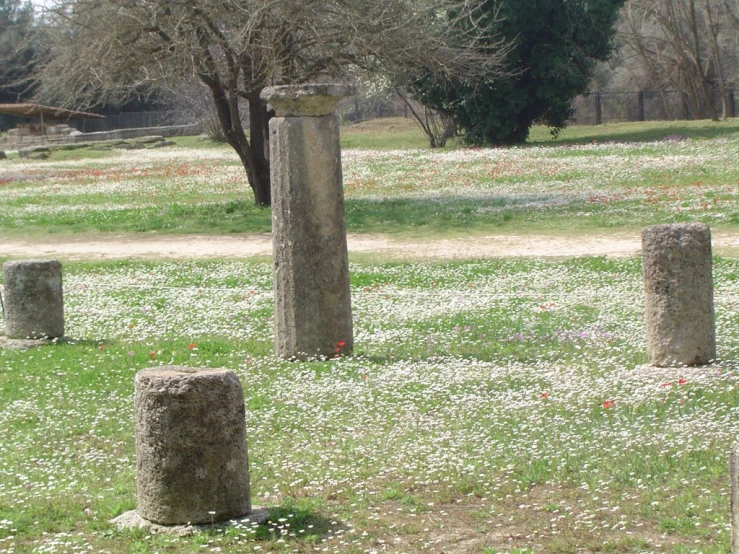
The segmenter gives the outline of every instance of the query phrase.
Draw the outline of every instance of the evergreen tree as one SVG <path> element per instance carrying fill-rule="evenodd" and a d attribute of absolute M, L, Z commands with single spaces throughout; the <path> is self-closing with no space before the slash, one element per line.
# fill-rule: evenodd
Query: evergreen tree
<path fill-rule="evenodd" d="M 531 124 L 542 122 L 552 127 L 554 133 L 565 126 L 571 112 L 571 101 L 577 96 L 586 92 L 597 61 L 605 61 L 611 53 L 615 22 L 624 0 L 490 0 L 483 5 L 481 16 L 492 20 L 500 36 L 516 45 L 507 55 L 506 65 L 509 75 L 488 82 L 483 85 L 428 77 L 418 81 L 412 91 L 418 100 L 454 118 L 470 143 L 500 145 L 526 142 Z"/>

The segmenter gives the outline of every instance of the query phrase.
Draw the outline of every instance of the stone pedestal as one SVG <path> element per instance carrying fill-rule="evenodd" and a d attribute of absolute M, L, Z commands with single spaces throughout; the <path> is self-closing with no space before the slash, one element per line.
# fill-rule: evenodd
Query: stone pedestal
<path fill-rule="evenodd" d="M 731 533 L 731 554 L 739 554 L 739 443 L 733 445 L 730 454 L 730 462 L 729 466 L 730 480 L 730 511 Z"/>
<path fill-rule="evenodd" d="M 716 357 L 712 270 L 711 237 L 709 228 L 705 224 L 689 223 L 650 226 L 644 229 L 642 235 L 643 265 L 646 302 L 646 327 L 649 362 L 657 367 L 704 365 Z"/>
<path fill-rule="evenodd" d="M 5 335 L 11 339 L 27 339 L 58 338 L 64 336 L 64 322 L 62 276 L 62 266 L 58 261 L 50 260 L 7 261 L 3 266 L 5 325 Z"/>
<path fill-rule="evenodd" d="M 339 134 L 339 122 L 334 112 L 341 98 L 352 93 L 352 88 L 339 85 L 304 85 L 266 88 L 261 96 L 276 110 L 276 116 L 270 122 L 270 142 L 275 310 L 275 352 L 280 357 L 301 359 L 352 352 L 353 334 Z"/>
<path fill-rule="evenodd" d="M 229 370 L 201 370 L 175 366 L 140 371 L 135 377 L 135 438 L 137 473 L 137 511 L 140 516 L 156 524 L 167 525 L 208 523 L 245 516 L 251 511 L 250 488 L 245 431 L 245 409 L 242 388 L 234 372 Z"/>

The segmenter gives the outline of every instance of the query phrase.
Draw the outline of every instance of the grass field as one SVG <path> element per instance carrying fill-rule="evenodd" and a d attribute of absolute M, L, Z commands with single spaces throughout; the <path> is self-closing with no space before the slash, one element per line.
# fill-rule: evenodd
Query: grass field
<path fill-rule="evenodd" d="M 0 350 L 0 554 L 60 552 L 165 553 L 217 552 L 458 553 L 729 553 L 728 453 L 739 432 L 739 259 L 714 259 L 718 360 L 707 368 L 654 369 L 647 366 L 640 259 L 579 258 L 552 262 L 530 259 L 413 263 L 355 261 L 350 265 L 356 350 L 351 357 L 302 363 L 279 361 L 272 356 L 273 310 L 270 263 L 261 261 L 65 263 L 65 303 L 68 341 L 29 351 Z M 618 126 L 620 136 L 645 136 L 653 142 L 601 142 L 617 128 L 573 129 L 553 144 L 506 150 L 348 149 L 344 161 L 350 229 L 406 235 L 547 230 L 559 233 L 586 233 L 596 228 L 623 229 L 658 221 L 698 220 L 733 230 L 739 124 L 731 122 L 684 140 L 656 136 L 675 129 Z M 115 530 L 107 520 L 135 506 L 133 435 L 133 377 L 140 369 L 165 364 L 232 368 L 245 389 L 253 504 L 270 508 L 271 520 L 261 527 L 244 522 L 185 538 Z M 156 231 L 264 229 L 269 213 L 249 208 L 241 171 L 227 149 L 184 147 L 155 153 L 128 153 L 92 160 L 11 161 L 0 166 L 0 233 L 4 236 L 33 233 Z M 469 209 L 468 223 L 454 221 Z"/>
<path fill-rule="evenodd" d="M 733 229 L 739 225 L 737 143 L 739 119 L 719 124 L 696 123 L 616 125 L 567 129 L 558 140 L 514 149 L 406 149 L 347 148 L 343 155 L 347 224 L 349 232 L 426 236 L 521 232 L 556 233 L 589 233 L 619 228 L 632 230 L 652 223 L 702 220 L 719 229 Z M 111 232 L 207 233 L 262 232 L 270 230 L 270 211 L 255 208 L 245 174 L 233 151 L 226 147 L 199 147 L 189 138 L 181 148 L 117 153 L 102 159 L 52 160 L 30 163 L 14 160 L 0 165 L 0 231 L 7 236 L 50 233 Z M 357 146 L 367 144 L 408 142 L 408 134 L 423 138 L 406 120 L 389 120 L 390 131 L 384 136 L 373 122 L 344 130 L 344 141 Z M 649 142 L 623 142 L 619 137 L 648 137 Z M 544 132 L 534 129 L 534 139 Z"/>

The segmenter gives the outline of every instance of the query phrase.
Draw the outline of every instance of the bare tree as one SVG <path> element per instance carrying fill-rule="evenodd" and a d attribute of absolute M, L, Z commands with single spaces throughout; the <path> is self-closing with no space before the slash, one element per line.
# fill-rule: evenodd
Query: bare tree
<path fill-rule="evenodd" d="M 270 205 L 268 122 L 272 114 L 259 96 L 264 86 L 331 79 L 345 79 L 357 69 L 387 74 L 390 80 L 402 83 L 426 72 L 439 73 L 473 79 L 477 75 L 488 78 L 498 71 L 504 49 L 475 18 L 477 0 L 174 0 L 59 0 L 48 15 L 45 29 L 48 54 L 39 75 L 41 97 L 77 107 L 91 107 L 164 82 L 173 83 L 184 77 L 195 77 L 208 88 L 226 141 L 239 155 L 258 205 Z M 248 133 L 243 129 L 243 106 L 248 106 Z"/>
<path fill-rule="evenodd" d="M 407 108 L 409 114 L 429 140 L 429 144 L 430 148 L 444 147 L 449 139 L 454 136 L 456 129 L 455 121 L 449 116 L 413 100 L 406 91 L 397 88 L 394 92 L 403 102 Z"/>
<path fill-rule="evenodd" d="M 211 141 L 226 143 L 226 138 L 220 124 L 212 97 L 206 86 L 197 78 L 190 77 L 181 79 L 169 86 L 158 88 L 157 93 L 165 105 L 171 106 L 173 109 L 184 112 L 195 118 L 203 132 Z M 248 115 L 248 108 L 243 107 L 246 102 L 242 101 L 240 108 L 244 115 Z M 245 123 L 242 118 L 242 126 Z"/>
<path fill-rule="evenodd" d="M 633 60 L 638 60 L 637 66 L 659 90 L 667 113 L 672 114 L 666 93 L 668 89 L 681 91 L 686 94 L 693 113 L 700 117 L 708 117 L 715 120 L 726 118 L 728 113 L 728 89 L 738 81 L 739 53 L 736 36 L 739 29 L 739 3 L 731 0 L 631 0 L 623 9 L 621 21 L 621 38 L 627 50 L 626 57 L 633 53 Z M 715 106 L 714 91 L 718 91 L 720 115 Z"/>

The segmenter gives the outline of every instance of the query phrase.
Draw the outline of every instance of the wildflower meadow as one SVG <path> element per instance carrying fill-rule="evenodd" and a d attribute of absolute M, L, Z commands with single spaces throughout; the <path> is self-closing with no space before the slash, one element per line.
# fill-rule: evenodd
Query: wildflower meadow
<path fill-rule="evenodd" d="M 277 360 L 273 354 L 272 264 L 266 259 L 179 261 L 63 261 L 67 340 L 32 350 L 0 349 L 0 553 L 154 552 L 519 553 L 653 552 L 718 554 L 730 552 L 728 453 L 739 437 L 739 258 L 715 256 L 714 271 L 718 360 L 705 367 L 655 368 L 647 365 L 640 258 L 500 259 L 389 261 L 376 257 L 351 258 L 355 353 L 349 356 L 301 362 Z M 675 221 L 702 221 L 730 232 L 739 221 L 737 201 L 739 134 L 715 138 L 474 150 L 346 150 L 343 158 L 349 231 L 397 234 L 556 231 L 573 234 Z M 250 207 L 244 172 L 227 149 L 189 146 L 87 159 L 0 164 L 0 229 L 4 235 L 53 233 L 262 231 L 270 212 Z M 133 431 L 133 377 L 140 369 L 168 364 L 234 369 L 244 387 L 253 505 L 269 508 L 270 520 L 261 526 L 246 519 L 190 536 L 157 535 L 143 530 L 119 531 L 107 521 L 136 506 Z"/>

